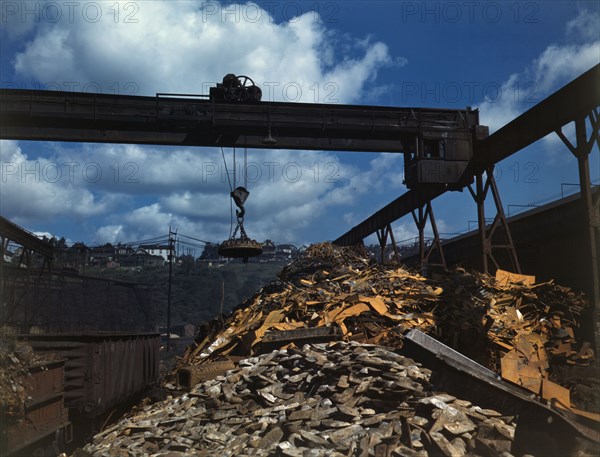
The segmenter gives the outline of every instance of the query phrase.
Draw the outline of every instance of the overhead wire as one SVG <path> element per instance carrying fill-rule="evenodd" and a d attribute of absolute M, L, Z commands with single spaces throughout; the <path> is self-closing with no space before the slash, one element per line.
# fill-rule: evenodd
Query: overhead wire
<path fill-rule="evenodd" d="M 158 243 L 164 241 L 168 241 L 168 237 L 167 237 L 163 235 L 163 236 L 156 237 L 143 240 L 126 242 L 121 243 L 121 244 L 132 245 L 148 243 Z"/>
<path fill-rule="evenodd" d="M 178 236 L 180 236 L 197 241 L 198 241 L 205 244 L 216 244 L 211 242 L 199 239 L 185 235 L 181 234 Z"/>
<path fill-rule="evenodd" d="M 204 249 L 205 247 L 205 245 L 201 245 L 201 244 L 186 242 L 188 241 L 183 241 L 179 240 L 178 243 L 183 246 L 192 247 L 200 249 Z"/>
<path fill-rule="evenodd" d="M 140 240 L 132 241 L 126 241 L 115 243 L 113 243 L 113 246 L 140 246 L 146 244 L 158 244 L 166 243 L 170 240 L 168 236 L 163 235 L 157 237 Z M 186 235 L 182 234 L 177 234 L 177 243 L 188 244 L 193 245 L 197 247 L 202 247 L 205 245 L 216 245 L 217 243 L 200 239 Z M 98 243 L 92 242 L 81 242 L 85 245 L 90 247 L 94 246 L 97 247 L 101 247 L 102 245 Z M 182 237 L 202 243 L 202 244 L 195 243 L 191 243 L 185 240 L 179 238 Z M 9 242 L 10 245 L 21 246 L 17 243 Z"/>

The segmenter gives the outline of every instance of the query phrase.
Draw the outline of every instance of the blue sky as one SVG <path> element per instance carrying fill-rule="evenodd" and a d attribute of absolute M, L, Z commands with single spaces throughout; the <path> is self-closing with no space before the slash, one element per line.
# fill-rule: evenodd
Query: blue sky
<path fill-rule="evenodd" d="M 3 87 L 36 88 L 147 95 L 163 92 L 204 93 L 227 73 L 248 74 L 262 87 L 265 100 L 460 108 L 479 107 L 482 122 L 494 131 L 600 61 L 600 14 L 598 1 L 415 1 L 273 1 L 249 3 L 129 1 L 111 2 L 28 2 L 1 1 L 0 79 Z M 220 242 L 230 231 L 230 202 L 220 149 L 1 141 L 0 213 L 30 230 L 88 243 L 125 242 L 165 235 L 170 226 L 196 238 Z M 311 151 L 251 150 L 246 228 L 250 237 L 300 244 L 333 239 L 406 191 L 402 183 L 403 162 L 400 155 Z M 504 206 L 535 203 L 560 195 L 562 183 L 578 183 L 577 163 L 554 134 L 498 164 L 497 173 Z M 477 215 L 469 193 L 451 192 L 433 202 L 440 231 L 448 234 L 466 230 Z M 411 217 L 393 224 L 397 241 L 417 235 Z M 600 179 L 600 163 L 597 147 L 592 154 L 590 166 L 593 181 Z M 224 150 L 231 169 L 232 150 Z M 523 208 L 511 206 L 511 214 Z"/>

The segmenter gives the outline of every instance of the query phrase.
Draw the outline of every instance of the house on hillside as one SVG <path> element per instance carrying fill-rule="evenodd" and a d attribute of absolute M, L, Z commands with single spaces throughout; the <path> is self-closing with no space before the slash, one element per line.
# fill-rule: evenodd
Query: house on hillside
<path fill-rule="evenodd" d="M 290 244 L 279 244 L 276 247 L 275 259 L 280 260 L 293 260 L 297 258 L 299 254 L 298 249 L 294 245 Z"/>
<path fill-rule="evenodd" d="M 144 249 L 139 248 L 132 253 L 124 257 L 120 257 L 120 263 L 121 267 L 127 267 L 131 268 L 140 267 L 160 267 L 164 265 L 165 261 L 163 257 L 158 255 L 153 255 Z"/>
<path fill-rule="evenodd" d="M 88 255 L 91 251 L 92 250 L 88 247 L 82 242 L 76 242 L 70 247 L 68 249 L 69 252 L 80 256 L 84 255 Z"/>
<path fill-rule="evenodd" d="M 168 244 L 146 244 L 144 245 L 140 245 L 139 248 L 144 250 L 149 254 L 155 256 L 161 256 L 165 262 L 169 261 L 170 248 Z"/>
<path fill-rule="evenodd" d="M 114 246 L 109 243 L 102 246 L 94 247 L 91 248 L 89 265 L 100 267 L 106 267 L 116 261 L 116 255 Z"/>
<path fill-rule="evenodd" d="M 119 258 L 131 255 L 135 251 L 131 246 L 118 243 L 115 247 L 115 253 L 118 258 Z"/>
<path fill-rule="evenodd" d="M 268 239 L 263 243 L 263 248 L 262 259 L 266 261 L 273 260 L 274 260 L 276 253 L 277 248 L 274 242 Z"/>
<path fill-rule="evenodd" d="M 81 242 L 76 242 L 71 246 L 66 249 L 65 254 L 65 268 L 74 268 L 78 270 L 82 270 L 90 263 L 91 249 Z"/>

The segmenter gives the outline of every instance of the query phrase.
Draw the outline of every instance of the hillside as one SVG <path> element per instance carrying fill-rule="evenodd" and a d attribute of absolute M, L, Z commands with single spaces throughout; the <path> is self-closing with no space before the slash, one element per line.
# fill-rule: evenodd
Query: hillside
<path fill-rule="evenodd" d="M 196 324 L 213 318 L 219 313 L 223 299 L 223 312 L 228 312 L 275 278 L 283 265 L 274 263 L 264 264 L 253 263 L 244 265 L 236 263 L 228 264 L 217 267 L 209 267 L 204 264 L 185 264 L 173 268 L 172 297 L 172 310 L 171 321 L 173 325 L 188 323 Z M 152 285 L 151 305 L 160 325 L 165 323 L 168 299 L 168 283 L 169 271 L 167 267 L 137 270 L 105 269 L 89 271 L 90 275 Z"/>

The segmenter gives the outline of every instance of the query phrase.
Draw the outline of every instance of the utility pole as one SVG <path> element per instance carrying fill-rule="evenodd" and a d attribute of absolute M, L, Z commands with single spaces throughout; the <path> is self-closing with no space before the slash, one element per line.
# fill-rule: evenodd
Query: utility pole
<path fill-rule="evenodd" d="M 172 299 L 171 295 L 172 289 L 172 269 L 175 239 L 174 236 L 177 232 L 173 232 L 170 225 L 169 230 L 169 269 L 168 292 L 167 322 L 167 352 L 169 352 L 171 348 L 170 334 L 171 332 L 171 305 Z"/>

